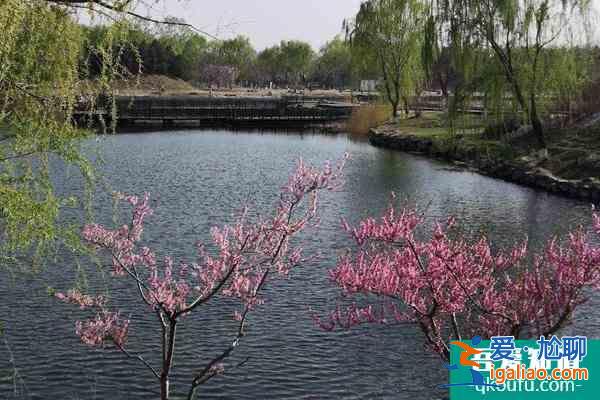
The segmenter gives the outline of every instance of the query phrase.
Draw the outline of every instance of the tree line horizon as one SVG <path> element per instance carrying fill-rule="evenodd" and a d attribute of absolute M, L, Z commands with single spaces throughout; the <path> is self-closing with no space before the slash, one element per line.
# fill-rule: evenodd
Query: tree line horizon
<path fill-rule="evenodd" d="M 167 17 L 168 25 L 148 25 L 139 21 L 81 27 L 85 37 L 80 69 L 91 78 L 102 74 L 105 65 L 119 65 L 124 75 L 153 74 L 167 75 L 201 85 L 230 88 L 234 86 L 296 88 L 358 89 L 362 80 L 378 81 L 377 89 L 392 108 L 392 115 L 397 115 L 401 105 L 407 114 L 411 108 L 410 99 L 421 97 L 426 90 L 438 90 L 445 100 L 449 117 L 458 116 L 475 96 L 482 97 L 490 121 L 498 123 L 511 118 L 530 126 L 539 146 L 546 147 L 543 122 L 557 107 L 577 116 L 589 112 L 599 80 L 600 50 L 592 39 L 592 20 L 589 1 L 581 0 L 490 1 L 394 0 L 364 0 L 357 14 L 341 23 L 342 31 L 318 50 L 313 49 L 310 44 L 299 40 L 282 40 L 279 44 L 257 51 L 248 37 L 242 35 L 224 40 L 207 37 L 177 18 Z M 94 52 L 99 48 L 109 51 Z"/>
<path fill-rule="evenodd" d="M 209 38 L 186 26 L 169 26 L 152 29 L 140 24 L 130 24 L 119 28 L 116 41 L 114 28 L 106 25 L 82 26 L 85 37 L 84 50 L 80 68 L 92 79 L 101 74 L 107 53 L 98 53 L 91 49 L 96 49 L 108 40 L 114 40 L 111 55 L 116 55 L 124 68 L 123 72 L 130 75 L 147 74 L 163 75 L 202 85 L 226 88 L 239 84 L 245 86 L 274 86 L 304 87 L 312 83 L 325 88 L 345 88 L 357 83 L 358 70 L 353 67 L 350 47 L 341 34 L 334 37 L 317 51 L 309 43 L 299 40 L 282 40 L 277 44 L 257 51 L 247 36 L 241 35 L 228 39 Z M 378 75 L 374 71 L 372 80 Z"/>

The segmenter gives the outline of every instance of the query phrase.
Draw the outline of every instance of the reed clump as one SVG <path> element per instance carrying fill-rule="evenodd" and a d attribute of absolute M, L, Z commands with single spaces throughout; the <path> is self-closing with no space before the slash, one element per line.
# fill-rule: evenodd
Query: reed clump
<path fill-rule="evenodd" d="M 353 135 L 368 135 L 370 130 L 371 129 L 380 125 L 390 120 L 391 116 L 391 107 L 384 105 L 365 105 L 354 108 L 350 118 L 347 123 L 347 130 Z"/>

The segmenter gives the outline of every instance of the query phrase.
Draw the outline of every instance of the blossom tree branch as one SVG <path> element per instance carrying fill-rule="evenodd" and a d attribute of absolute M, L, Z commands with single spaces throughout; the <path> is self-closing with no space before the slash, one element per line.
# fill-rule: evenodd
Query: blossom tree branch
<path fill-rule="evenodd" d="M 194 377 L 188 395 L 188 400 L 193 400 L 198 387 L 207 382 L 214 377 L 225 373 L 225 371 L 222 362 L 233 353 L 233 352 L 238 346 L 241 340 L 245 335 L 244 329 L 246 321 L 246 318 L 250 310 L 247 306 L 239 323 L 237 335 L 229 347 L 228 347 L 219 355 L 213 359 L 198 373 Z M 245 359 L 241 364 L 245 363 L 248 359 Z"/>
<path fill-rule="evenodd" d="M 138 355 L 134 355 L 132 354 L 119 344 L 115 344 L 115 346 L 128 357 L 136 359 L 143 363 L 153 374 L 157 379 L 160 379 L 160 375 L 158 373 L 142 356 Z"/>
<path fill-rule="evenodd" d="M 121 318 L 119 312 L 109 312 L 104 296 L 93 297 L 73 289 L 65 294 L 57 292 L 56 297 L 66 302 L 79 305 L 83 309 L 94 308 L 98 311 L 93 319 L 76 323 L 76 332 L 84 343 L 93 346 L 112 344 L 126 355 L 137 359 L 151 370 L 160 383 L 161 400 L 168 400 L 170 391 L 169 382 L 176 350 L 177 325 L 188 315 L 218 296 L 239 299 L 243 312 L 235 311 L 233 317 L 240 322 L 235 339 L 221 354 L 209 361 L 203 369 L 194 375 L 188 397 L 193 397 L 200 386 L 212 378 L 225 373 L 224 360 L 231 356 L 243 337 L 248 315 L 264 302 L 261 294 L 267 283 L 278 277 L 286 277 L 302 260 L 302 249 L 291 245 L 290 240 L 306 227 L 318 225 L 317 202 L 319 192 L 338 189 L 342 182 L 340 177 L 345 160 L 334 166 L 327 162 L 322 169 L 311 168 L 300 161 L 296 170 L 282 190 L 273 215 L 250 221 L 248 210 L 244 211 L 233 225 L 212 229 L 211 234 L 215 252 L 211 253 L 202 245 L 198 246 L 198 262 L 189 264 L 181 262 L 177 268 L 172 259 L 166 256 L 160 266 L 153 251 L 140 245 L 145 219 L 153 214 L 147 193 L 143 198 L 122 195 L 118 196 L 133 207 L 131 222 L 116 229 L 109 229 L 97 224 L 86 225 L 82 234 L 85 241 L 108 254 L 113 262 L 110 266 L 114 278 L 124 277 L 132 282 L 141 299 L 158 317 L 161 328 L 161 369 L 154 369 L 142 356 L 134 356 L 125 349 L 130 321 Z"/>

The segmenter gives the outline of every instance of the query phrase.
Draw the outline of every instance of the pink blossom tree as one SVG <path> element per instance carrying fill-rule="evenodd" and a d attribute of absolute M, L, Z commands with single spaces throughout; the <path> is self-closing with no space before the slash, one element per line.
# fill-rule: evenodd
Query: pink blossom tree
<path fill-rule="evenodd" d="M 211 253 L 202 244 L 198 245 L 198 262 L 176 264 L 167 256 L 160 264 L 152 249 L 140 245 L 145 220 L 153 213 L 147 193 L 142 199 L 135 196 L 119 196 L 133 207 L 131 223 L 113 230 L 94 223 L 83 228 L 83 237 L 86 242 L 108 254 L 112 262 L 110 266 L 113 277 L 128 279 L 150 312 L 155 314 L 162 333 L 160 339 L 162 349 L 161 366 L 153 366 L 144 358 L 127 350 L 127 336 L 132 323 L 118 311 L 111 311 L 106 298 L 82 293 L 76 289 L 56 294 L 57 299 L 96 311 L 90 320 L 76 322 L 76 333 L 84 343 L 91 346 L 116 348 L 128 356 L 136 358 L 153 374 L 160 386 L 161 400 L 169 399 L 169 383 L 176 347 L 177 327 L 185 317 L 219 296 L 239 299 L 240 307 L 232 316 L 238 323 L 237 333 L 230 346 L 193 374 L 187 398 L 192 400 L 198 387 L 214 377 L 225 374 L 224 360 L 232 354 L 244 336 L 248 315 L 264 301 L 260 291 L 277 277 L 284 277 L 303 260 L 301 248 L 292 246 L 290 240 L 307 226 L 317 224 L 317 192 L 336 189 L 341 183 L 341 172 L 343 161 L 334 166 L 327 163 L 321 170 L 305 165 L 301 160 L 296 170 L 282 190 L 273 215 L 251 221 L 250 212 L 247 208 L 233 225 L 211 229 L 211 235 L 215 251 Z"/>
<path fill-rule="evenodd" d="M 235 66 L 225 65 L 207 64 L 202 67 L 201 72 L 201 79 L 207 83 L 210 89 L 215 85 L 219 88 L 231 88 L 236 81 L 239 75 L 239 71 Z"/>
<path fill-rule="evenodd" d="M 470 240 L 458 235 L 455 222 L 451 217 L 446 223 L 436 223 L 432 231 L 422 239 L 424 233 L 419 231 L 424 219 L 415 209 L 398 209 L 392 204 L 380 219 L 367 218 L 353 228 L 343 221 L 344 230 L 350 234 L 357 246 L 340 257 L 336 266 L 330 273 L 331 280 L 341 289 L 343 295 L 354 301 L 350 306 L 338 307 L 325 318 L 315 317 L 322 328 L 330 330 L 336 327 L 348 328 L 365 323 L 415 323 L 424 335 L 427 347 L 447 361 L 449 357 L 448 341 L 479 336 L 511 335 L 520 338 L 526 338 L 552 335 L 569 323 L 576 307 L 586 301 L 587 287 L 597 289 L 600 285 L 600 247 L 593 245 L 584 229 L 580 228 L 569 234 L 563 243 L 555 238 L 549 241 L 542 252 L 533 255 L 525 242 L 507 250 L 493 251 L 493 247 L 486 237 Z M 600 235 L 600 216 L 593 214 L 593 227 L 596 234 Z"/>

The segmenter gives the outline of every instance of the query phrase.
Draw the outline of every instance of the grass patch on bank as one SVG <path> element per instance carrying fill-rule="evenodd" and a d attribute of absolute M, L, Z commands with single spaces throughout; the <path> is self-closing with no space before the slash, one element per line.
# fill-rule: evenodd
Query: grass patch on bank
<path fill-rule="evenodd" d="M 513 159 L 515 155 L 509 144 L 502 141 L 484 138 L 482 134 L 485 128 L 485 122 L 482 116 L 474 114 L 463 114 L 456 120 L 451 122 L 445 113 L 432 111 L 422 112 L 419 117 L 413 116 L 398 117 L 393 124 L 397 131 L 404 134 L 425 139 L 430 139 L 433 143 L 435 149 L 441 152 L 458 151 L 467 154 L 477 154 L 481 157 L 491 158 Z"/>
<path fill-rule="evenodd" d="M 481 116 L 473 114 L 464 114 L 452 122 L 445 113 L 432 111 L 427 111 L 422 113 L 418 118 L 413 115 L 400 117 L 396 120 L 396 125 L 401 131 L 418 135 L 425 135 L 429 134 L 437 136 L 442 135 L 471 135 L 480 136 L 485 127 L 485 122 Z"/>
<path fill-rule="evenodd" d="M 544 169 L 556 176 L 567 179 L 590 179 L 600 181 L 600 121 L 589 125 L 584 121 L 565 126 L 548 127 L 545 132 L 548 154 L 547 158 L 541 156 L 535 139 L 531 133 L 517 137 L 497 136 L 489 135 L 486 131 L 486 121 L 484 115 L 466 114 L 459 116 L 458 120 L 453 121 L 453 126 L 445 113 L 428 111 L 418 116 L 400 116 L 380 127 L 380 132 L 414 137 L 432 142 L 432 153 L 446 158 L 465 161 L 483 160 L 507 161 L 520 165 L 526 170 Z"/>

